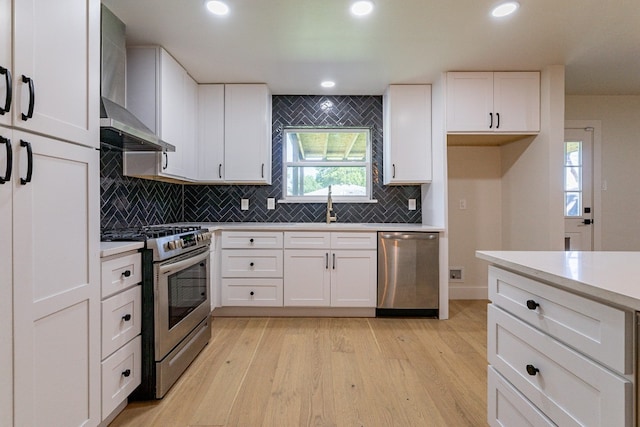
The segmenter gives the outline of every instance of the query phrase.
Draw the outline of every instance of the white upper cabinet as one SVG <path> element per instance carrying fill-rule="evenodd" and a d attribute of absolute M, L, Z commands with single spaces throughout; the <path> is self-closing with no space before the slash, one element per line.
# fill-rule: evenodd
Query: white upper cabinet
<path fill-rule="evenodd" d="M 127 108 L 139 119 L 162 139 L 176 147 L 176 152 L 149 153 L 141 152 L 128 152 L 124 154 L 124 175 L 143 177 L 160 177 L 193 180 L 196 174 L 195 159 L 197 100 L 197 84 L 177 61 L 166 51 L 160 47 L 151 47 L 136 47 L 127 49 Z"/>
<path fill-rule="evenodd" d="M 13 64 L 0 64 L 12 73 L 12 123 L 14 127 L 93 147 L 99 147 L 99 103 L 95 100 L 99 94 L 100 35 L 99 31 L 100 13 L 100 2 L 93 0 L 15 0 L 13 4 Z M 3 0 L 2 11 L 2 31 L 9 33 L 3 35 L 0 44 L 0 61 L 6 62 L 6 49 L 10 46 L 11 25 L 6 25 L 11 18 L 9 2 Z M 6 104 L 6 73 L 0 76 L 0 104 Z M 8 120 L 5 114 L 1 120 L 6 124 Z"/>
<path fill-rule="evenodd" d="M 224 84 L 205 84 L 198 87 L 198 135 L 197 150 L 198 180 L 214 183 L 224 181 Z"/>
<path fill-rule="evenodd" d="M 386 91 L 383 98 L 384 126 L 383 138 L 384 142 L 384 167 L 383 180 L 384 184 L 416 184 L 432 182 L 432 143 L 431 120 L 431 85 L 390 85 Z"/>
<path fill-rule="evenodd" d="M 11 121 L 12 95 L 11 91 L 12 79 L 12 60 L 11 56 L 12 42 L 12 1 L 8 0 L 0 0 L 0 125 L 10 125 Z"/>
<path fill-rule="evenodd" d="M 540 72 L 449 72 L 447 76 L 447 132 L 474 133 L 537 133 L 540 129 Z"/>
<path fill-rule="evenodd" d="M 271 106 L 272 96 L 266 84 L 230 84 L 225 86 L 225 111 L 224 122 L 225 132 L 224 155 L 224 180 L 229 183 L 252 184 L 271 184 Z"/>

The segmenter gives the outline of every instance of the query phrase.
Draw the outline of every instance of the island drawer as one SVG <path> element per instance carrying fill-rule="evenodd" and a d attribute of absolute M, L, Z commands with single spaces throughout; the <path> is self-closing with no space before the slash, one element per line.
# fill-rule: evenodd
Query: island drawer
<path fill-rule="evenodd" d="M 630 426 L 633 415 L 633 383 L 612 372 L 492 304 L 488 308 L 488 362 L 529 400 L 538 408 L 544 408 L 545 413 L 555 424 L 563 426 L 584 425 L 609 427 L 618 426 Z"/>
<path fill-rule="evenodd" d="M 222 248 L 247 249 L 283 249 L 283 232 L 260 232 L 238 231 L 223 231 L 221 243 Z"/>
<path fill-rule="evenodd" d="M 222 300 L 222 306 L 273 306 L 282 307 L 283 303 L 283 279 L 223 279 L 221 292 Z"/>
<path fill-rule="evenodd" d="M 268 277 L 282 277 L 283 273 L 283 250 L 222 250 L 221 270 L 223 278 L 232 277 L 253 278 Z"/>
<path fill-rule="evenodd" d="M 488 390 L 488 422 L 491 427 L 516 426 L 551 427 L 557 426 L 549 419 L 496 371 L 492 366 L 489 366 L 487 374 Z"/>
<path fill-rule="evenodd" d="M 633 372 L 633 349 L 631 345 L 633 330 L 633 313 L 618 309 L 499 268 L 490 265 L 488 286 L 489 298 L 493 303 L 579 351 L 621 373 L 628 374 Z"/>

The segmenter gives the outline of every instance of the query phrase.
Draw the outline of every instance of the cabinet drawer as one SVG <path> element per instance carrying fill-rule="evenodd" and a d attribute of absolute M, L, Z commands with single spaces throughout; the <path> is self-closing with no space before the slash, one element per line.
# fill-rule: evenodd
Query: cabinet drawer
<path fill-rule="evenodd" d="M 605 364 L 621 373 L 631 373 L 633 369 L 633 353 L 632 344 L 633 318 L 632 313 L 623 311 L 504 270 L 489 266 L 489 299 L 497 305 L 543 331 L 555 337 L 590 357 Z"/>
<path fill-rule="evenodd" d="M 488 310 L 488 362 L 538 408 L 543 408 L 546 415 L 557 425 L 568 426 L 578 425 L 599 426 L 630 426 L 632 421 L 633 397 L 632 383 L 624 378 L 617 375 L 490 303 Z"/>
<path fill-rule="evenodd" d="M 283 250 L 223 250 L 221 262 L 222 277 L 240 277 L 249 278 L 272 277 L 282 277 L 283 267 Z"/>
<path fill-rule="evenodd" d="M 108 358 L 102 362 L 101 372 L 102 380 L 102 419 L 108 417 L 113 410 L 122 402 L 126 399 L 131 392 L 141 383 L 141 338 L 138 336 Z"/>
<path fill-rule="evenodd" d="M 223 279 L 222 284 L 222 306 L 276 306 L 281 307 L 283 304 L 283 279 Z"/>
<path fill-rule="evenodd" d="M 284 247 L 287 249 L 329 249 L 331 244 L 331 233 L 327 232 L 284 232 Z"/>
<path fill-rule="evenodd" d="M 261 249 L 274 249 L 283 247 L 283 232 L 244 232 L 240 231 L 234 232 L 222 231 L 222 248 L 227 248 L 246 249 L 250 248 Z"/>
<path fill-rule="evenodd" d="M 530 402 L 515 388 L 489 365 L 487 378 L 488 382 L 488 424 L 493 427 L 514 426 L 551 427 L 556 425 L 550 420 L 537 408 Z"/>
<path fill-rule="evenodd" d="M 133 288 L 111 297 L 102 302 L 102 358 L 105 358 L 131 339 L 140 334 L 141 330 L 141 286 L 138 285 Z"/>
<path fill-rule="evenodd" d="M 115 293 L 141 282 L 141 253 L 132 254 L 103 260 L 101 264 L 101 275 L 102 299 Z"/>
<path fill-rule="evenodd" d="M 333 232 L 331 235 L 331 249 L 377 249 L 377 233 L 365 232 Z"/>

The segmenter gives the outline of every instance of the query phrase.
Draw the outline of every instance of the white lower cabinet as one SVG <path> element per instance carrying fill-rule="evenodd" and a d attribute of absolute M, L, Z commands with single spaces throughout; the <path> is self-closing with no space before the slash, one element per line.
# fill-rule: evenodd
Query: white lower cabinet
<path fill-rule="evenodd" d="M 221 306 L 260 306 L 281 307 L 283 302 L 283 265 L 282 232 L 241 232 L 223 231 L 221 237 L 222 246 L 220 267 L 221 271 Z"/>
<path fill-rule="evenodd" d="M 632 337 L 634 314 L 492 266 L 489 275 L 490 304 L 488 308 L 488 413 L 488 423 L 493 426 L 548 425 L 575 426 L 632 426 L 634 414 L 634 383 Z"/>
<path fill-rule="evenodd" d="M 106 424 L 118 414 L 113 412 L 125 401 L 129 395 L 141 382 L 141 326 L 142 322 L 141 303 L 141 254 L 137 252 L 128 252 L 103 258 L 101 263 L 102 289 L 101 315 L 102 321 L 102 361 L 101 365 L 102 395 L 101 418 Z"/>
<path fill-rule="evenodd" d="M 376 233 L 320 232 L 285 232 L 284 271 L 284 306 L 372 307 L 376 306 L 377 266 Z"/>

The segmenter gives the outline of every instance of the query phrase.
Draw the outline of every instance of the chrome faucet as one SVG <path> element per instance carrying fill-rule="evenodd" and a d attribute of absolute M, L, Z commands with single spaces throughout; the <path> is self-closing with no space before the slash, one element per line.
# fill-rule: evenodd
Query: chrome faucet
<path fill-rule="evenodd" d="M 328 190 L 327 208 L 326 213 L 326 223 L 329 224 L 332 222 L 337 222 L 337 214 L 331 215 L 331 213 L 333 210 L 333 204 L 331 196 L 331 185 L 329 185 Z"/>

